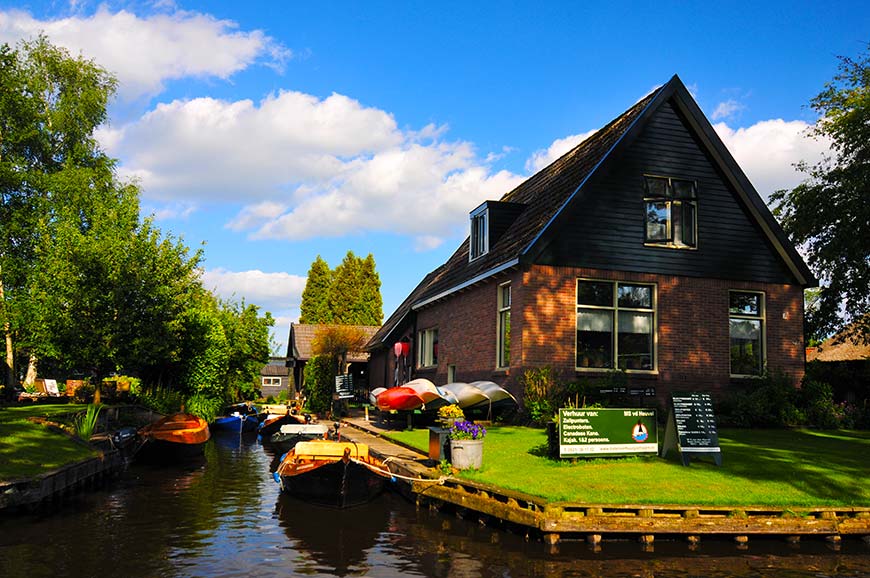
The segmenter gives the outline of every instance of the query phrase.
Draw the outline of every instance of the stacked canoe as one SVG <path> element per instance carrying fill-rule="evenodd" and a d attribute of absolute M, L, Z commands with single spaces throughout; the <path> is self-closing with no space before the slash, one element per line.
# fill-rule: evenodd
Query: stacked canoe
<path fill-rule="evenodd" d="M 491 381 L 477 381 L 469 383 L 459 382 L 449 383 L 442 386 L 437 386 L 427 379 L 416 379 L 400 386 L 389 388 L 378 388 L 371 391 L 370 401 L 382 411 L 436 410 L 445 405 L 455 404 L 464 410 L 479 410 L 490 411 L 512 407 L 516 407 L 517 403 L 513 395 L 505 389 Z"/>

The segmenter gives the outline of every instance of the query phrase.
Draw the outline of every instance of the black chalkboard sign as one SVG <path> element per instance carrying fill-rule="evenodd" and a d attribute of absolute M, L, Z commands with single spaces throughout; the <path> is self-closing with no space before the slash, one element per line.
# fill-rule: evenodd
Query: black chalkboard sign
<path fill-rule="evenodd" d="M 711 457 L 717 465 L 721 466 L 721 453 L 713 408 L 712 399 L 709 393 L 672 394 L 671 408 L 668 419 L 662 451 L 663 458 L 671 448 L 675 448 L 680 454 L 683 465 L 688 466 L 691 458 L 705 457 Z"/>

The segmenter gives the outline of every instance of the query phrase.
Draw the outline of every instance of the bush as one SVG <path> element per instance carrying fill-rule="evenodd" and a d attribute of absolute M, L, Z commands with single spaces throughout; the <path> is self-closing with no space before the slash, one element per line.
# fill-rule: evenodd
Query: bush
<path fill-rule="evenodd" d="M 283 389 L 278 392 L 277 399 L 277 401 L 282 404 L 287 402 L 289 399 L 289 392 L 287 389 Z"/>
<path fill-rule="evenodd" d="M 548 366 L 527 369 L 519 380 L 524 390 L 523 404 L 532 423 L 542 425 L 552 419 L 562 400 L 564 390 L 554 377 L 552 368 Z"/>
<path fill-rule="evenodd" d="M 86 379 L 76 390 L 74 394 L 74 401 L 77 403 L 89 403 L 93 400 L 95 392 L 95 386 L 91 383 L 89 379 Z"/>
<path fill-rule="evenodd" d="M 304 381 L 307 394 L 307 403 L 310 410 L 315 413 L 327 413 L 331 406 L 333 393 L 335 388 L 334 382 L 335 376 L 333 359 L 327 356 L 313 356 L 306 364 L 304 370 Z"/>
<path fill-rule="evenodd" d="M 214 421 L 225 404 L 223 400 L 218 398 L 210 397 L 201 393 L 189 397 L 185 405 L 186 411 L 191 414 L 199 417 L 210 423 Z"/>
<path fill-rule="evenodd" d="M 265 403 L 271 405 L 276 403 L 276 399 L 271 395 L 270 395 L 265 399 Z"/>
<path fill-rule="evenodd" d="M 747 390 L 733 392 L 721 405 L 720 412 L 723 424 L 744 427 L 791 427 L 805 423 L 806 417 L 800 406 L 800 391 L 796 388 L 788 375 L 780 373 L 769 373 L 752 381 Z"/>
<path fill-rule="evenodd" d="M 171 414 L 179 411 L 184 404 L 184 397 L 180 391 L 164 387 L 158 387 L 154 388 L 141 390 L 135 397 L 136 402 L 156 412 L 163 414 Z"/>

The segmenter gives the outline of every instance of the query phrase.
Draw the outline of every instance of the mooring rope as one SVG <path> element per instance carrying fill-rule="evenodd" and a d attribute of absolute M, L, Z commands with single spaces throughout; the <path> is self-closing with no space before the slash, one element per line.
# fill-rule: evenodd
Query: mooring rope
<path fill-rule="evenodd" d="M 382 462 L 387 468 L 386 472 L 382 469 L 377 467 L 362 460 L 351 458 L 353 462 L 363 466 L 384 477 L 390 477 L 394 482 L 396 478 L 414 482 L 415 481 L 433 483 L 443 485 L 449 476 L 441 476 L 437 479 L 433 479 L 427 478 L 406 476 L 393 472 L 389 469 L 388 462 L 395 458 L 391 457 Z"/>

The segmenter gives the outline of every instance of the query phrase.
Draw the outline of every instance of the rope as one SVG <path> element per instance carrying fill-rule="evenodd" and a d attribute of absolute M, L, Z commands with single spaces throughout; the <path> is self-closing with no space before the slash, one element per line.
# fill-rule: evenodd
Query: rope
<path fill-rule="evenodd" d="M 363 466 L 384 477 L 388 477 L 394 480 L 397 478 L 409 481 L 414 481 L 434 483 L 441 485 L 443 485 L 449 476 L 441 476 L 437 479 L 404 476 L 390 471 L 388 466 L 386 472 L 382 469 L 372 465 L 362 460 L 351 458 L 353 462 Z M 389 461 L 393 459 L 391 456 L 382 462 L 386 466 Z"/>

